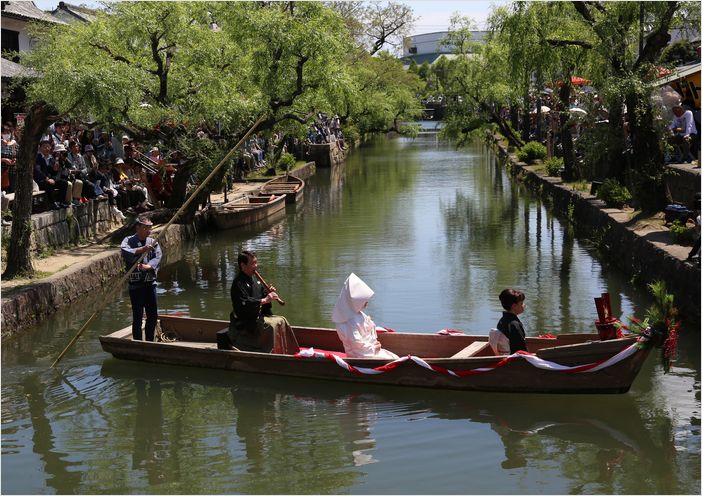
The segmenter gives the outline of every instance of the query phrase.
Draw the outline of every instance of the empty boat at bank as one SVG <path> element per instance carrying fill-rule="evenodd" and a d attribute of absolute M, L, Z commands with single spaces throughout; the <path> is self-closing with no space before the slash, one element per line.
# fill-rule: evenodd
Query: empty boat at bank
<path fill-rule="evenodd" d="M 346 358 L 336 331 L 330 328 L 292 327 L 301 350 L 293 355 L 252 352 L 217 348 L 217 333 L 227 328 L 228 321 L 160 315 L 159 320 L 161 332 L 175 341 L 163 342 L 132 341 L 131 326 L 99 338 L 103 349 L 117 358 L 157 363 L 341 381 L 475 391 L 534 393 L 623 393 L 628 391 L 650 351 L 650 346 L 633 336 L 602 341 L 597 333 L 559 335 L 554 338 L 528 337 L 527 344 L 532 353 L 517 353 L 509 356 L 495 355 L 485 335 L 407 333 L 403 332 L 382 332 L 377 335 L 383 347 L 402 357 L 391 362 L 372 358 Z"/>
<path fill-rule="evenodd" d="M 262 221 L 272 216 L 285 208 L 285 195 L 261 194 L 246 194 L 240 196 L 229 202 L 220 205 L 212 206 L 209 210 L 209 215 L 217 228 L 222 230 L 229 229 Z"/>
<path fill-rule="evenodd" d="M 266 195 L 272 194 L 275 195 L 285 195 L 287 204 L 294 203 L 300 200 L 304 191 L 305 182 L 301 179 L 289 174 L 288 174 L 274 178 L 266 183 L 260 188 L 260 193 Z"/>

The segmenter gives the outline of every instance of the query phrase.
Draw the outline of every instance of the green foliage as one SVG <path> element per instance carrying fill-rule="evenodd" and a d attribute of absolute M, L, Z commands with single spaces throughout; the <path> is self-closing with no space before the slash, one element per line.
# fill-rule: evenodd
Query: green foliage
<path fill-rule="evenodd" d="M 399 126 L 400 121 L 412 121 L 421 117 L 422 107 L 418 98 L 423 86 L 420 76 L 405 70 L 402 63 L 396 58 L 383 51 L 372 57 L 367 54 L 358 54 L 351 67 L 356 92 L 343 95 L 341 102 L 347 107 L 339 114 L 349 114 L 349 120 L 361 135 L 378 132 L 386 132 L 392 129 L 400 131 Z M 346 126 L 343 133 L 348 137 Z"/>
<path fill-rule="evenodd" d="M 287 153 L 283 153 L 278 160 L 276 166 L 281 169 L 286 171 L 291 170 L 294 166 L 296 162 L 294 155 Z"/>
<path fill-rule="evenodd" d="M 555 177 L 559 177 L 561 169 L 563 166 L 563 159 L 559 157 L 552 157 L 544 161 L 545 170 L 549 176 Z"/>
<path fill-rule="evenodd" d="M 542 144 L 538 142 L 534 141 L 530 141 L 523 146 L 517 153 L 517 155 L 520 161 L 528 163 L 534 160 L 539 159 L 543 159 L 547 156 L 547 151 L 546 147 Z"/>
<path fill-rule="evenodd" d="M 695 229 L 691 227 L 687 227 L 683 222 L 682 224 L 679 220 L 675 220 L 670 227 L 670 232 L 673 242 L 677 244 L 684 245 L 690 245 L 694 242 L 694 237 Z"/>
<path fill-rule="evenodd" d="M 678 40 L 668 45 L 663 51 L 661 57 L 661 62 L 664 64 L 668 64 L 676 66 L 683 65 L 689 62 L 698 61 L 699 58 L 694 47 L 689 40 L 683 39 L 682 40 Z"/>
<path fill-rule="evenodd" d="M 610 178 L 604 180 L 602 184 L 597 191 L 597 197 L 605 202 L 609 207 L 620 208 L 629 203 L 632 199 L 632 195 L 627 188 L 619 183 L 616 179 Z"/>
<path fill-rule="evenodd" d="M 674 304 L 674 296 L 667 293 L 666 285 L 664 281 L 656 281 L 647 285 L 653 298 L 653 302 L 647 310 L 645 315 L 652 325 L 661 324 L 665 325 L 666 321 L 673 318 L 678 315 L 678 311 Z"/>

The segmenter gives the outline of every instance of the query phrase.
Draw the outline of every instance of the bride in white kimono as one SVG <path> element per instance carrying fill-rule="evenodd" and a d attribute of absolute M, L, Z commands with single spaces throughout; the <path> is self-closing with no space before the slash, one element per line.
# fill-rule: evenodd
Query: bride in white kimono
<path fill-rule="evenodd" d="M 336 324 L 337 333 L 344 347 L 345 352 L 349 358 L 382 358 L 391 360 L 400 358 L 390 351 L 383 349 L 377 338 L 376 327 L 372 319 L 362 311 L 367 306 L 370 299 L 374 294 L 373 290 L 352 272 L 346 280 L 333 310 L 332 319 Z"/>

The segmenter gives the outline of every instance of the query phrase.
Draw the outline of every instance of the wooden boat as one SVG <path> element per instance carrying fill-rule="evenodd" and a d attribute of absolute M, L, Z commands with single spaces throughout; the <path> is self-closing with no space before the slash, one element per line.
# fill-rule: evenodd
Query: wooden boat
<path fill-rule="evenodd" d="M 266 194 L 285 195 L 288 204 L 297 202 L 302 197 L 305 184 L 303 180 L 292 175 L 287 174 L 270 180 L 263 185 L 260 190 L 261 194 Z"/>
<path fill-rule="evenodd" d="M 223 204 L 212 207 L 209 211 L 212 220 L 220 230 L 229 229 L 261 221 L 266 219 L 285 208 L 285 195 L 257 194 L 247 194 L 238 197 L 231 201 Z"/>
<path fill-rule="evenodd" d="M 634 337 L 630 337 L 601 341 L 598 334 L 565 334 L 552 338 L 526 338 L 532 355 L 495 356 L 484 335 L 449 335 L 395 332 L 379 333 L 378 338 L 383 346 L 403 358 L 386 367 L 386 360 L 369 358 L 344 358 L 338 354 L 344 349 L 334 329 L 293 327 L 301 352 L 295 355 L 275 354 L 218 349 L 216 333 L 228 327 L 228 321 L 160 315 L 159 322 L 162 332 L 177 339 L 172 342 L 146 342 L 131 340 L 131 326 L 100 338 L 102 349 L 117 358 L 157 363 L 353 382 L 475 391 L 534 393 L 622 393 L 627 392 L 650 351 L 650 346 L 638 347 Z M 591 371 L 573 370 L 572 367 L 589 368 L 598 363 Z"/>

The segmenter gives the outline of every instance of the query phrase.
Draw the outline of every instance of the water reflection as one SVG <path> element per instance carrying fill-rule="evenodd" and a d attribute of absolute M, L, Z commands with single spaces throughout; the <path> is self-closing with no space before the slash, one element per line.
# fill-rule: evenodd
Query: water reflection
<path fill-rule="evenodd" d="M 131 469 L 136 470 L 141 469 L 145 470 L 149 484 L 154 485 L 159 483 L 164 476 L 165 467 L 163 461 L 165 457 L 162 453 L 164 436 L 163 431 L 162 396 L 161 383 L 157 380 L 152 380 L 134 379 L 136 402 L 134 431 L 133 436 L 134 444 Z"/>
<path fill-rule="evenodd" d="M 134 468 L 146 467 L 148 481 L 155 484 L 161 476 L 158 443 L 164 439 L 160 383 L 185 383 L 205 386 L 213 397 L 221 397 L 219 391 L 228 391 L 236 435 L 244 450 L 243 466 L 236 466 L 236 491 L 246 493 L 333 493 L 346 492 L 367 475 L 365 468 L 370 463 L 392 464 L 387 454 L 391 449 L 376 439 L 388 427 L 387 418 L 393 418 L 395 434 L 407 439 L 408 446 L 422 428 L 415 422 L 435 419 L 433 435 L 440 439 L 460 433 L 455 421 L 471 425 L 487 425 L 502 444 L 503 456 L 495 461 L 508 474 L 550 463 L 569 484 L 569 492 L 587 491 L 595 483 L 601 492 L 618 492 L 618 486 L 630 484 L 633 492 L 665 492 L 676 487 L 665 473 L 676 453 L 670 427 L 661 431 L 660 418 L 630 395 L 565 397 L 541 395 L 465 394 L 451 392 L 333 383 L 240 373 L 224 374 L 154 365 L 145 379 L 138 370 L 114 359 L 103 363 L 100 375 L 114 381 L 133 380 L 137 388 Z M 442 464 L 458 468 L 468 448 L 448 441 Z M 214 437 L 226 436 L 227 423 L 211 419 L 209 428 L 217 428 Z M 478 446 L 491 436 L 473 427 L 473 443 Z M 181 443 L 190 445 L 189 429 L 183 429 Z M 319 478 L 311 491 L 309 484 L 314 475 Z M 647 482 L 643 486 L 633 483 L 637 478 Z M 177 422 L 172 411 L 169 423 Z"/>

